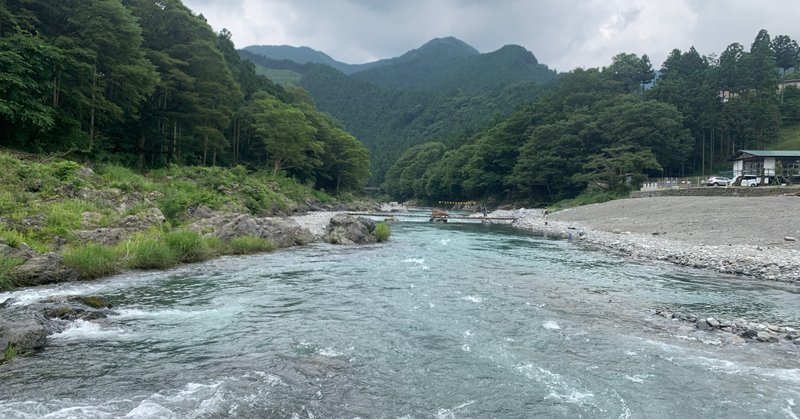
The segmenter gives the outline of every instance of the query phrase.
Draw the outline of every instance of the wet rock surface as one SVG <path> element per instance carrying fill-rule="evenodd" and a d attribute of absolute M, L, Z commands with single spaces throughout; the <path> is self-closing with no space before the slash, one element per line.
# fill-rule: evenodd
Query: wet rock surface
<path fill-rule="evenodd" d="M 376 222 L 369 219 L 343 214 L 339 214 L 331 218 L 329 225 L 324 236 L 324 240 L 329 243 L 346 245 L 361 244 L 368 244 L 377 242 L 376 238 L 372 233 L 375 228 Z"/>
<path fill-rule="evenodd" d="M 694 324 L 697 329 L 705 331 L 726 333 L 735 335 L 743 339 L 747 342 L 776 343 L 782 341 L 787 341 L 795 344 L 800 345 L 800 335 L 796 329 L 790 327 L 773 325 L 766 323 L 751 322 L 744 319 L 724 319 L 712 317 L 701 318 L 694 314 L 675 311 L 668 308 L 660 308 L 654 310 L 654 314 L 664 318 Z"/>

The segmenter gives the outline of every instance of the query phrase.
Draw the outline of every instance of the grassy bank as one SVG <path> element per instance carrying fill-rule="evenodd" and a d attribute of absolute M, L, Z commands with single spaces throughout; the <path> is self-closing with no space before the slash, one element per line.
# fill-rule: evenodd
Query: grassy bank
<path fill-rule="evenodd" d="M 87 166 L 70 160 L 48 159 L 0 150 L 0 165 L 3 169 L 3 181 L 0 185 L 0 243 L 16 249 L 29 249 L 41 253 L 56 251 L 64 256 L 66 263 L 86 279 L 108 275 L 126 268 L 165 268 L 181 263 L 201 261 L 218 255 L 260 252 L 275 249 L 275 244 L 253 237 L 240 237 L 225 243 L 185 229 L 193 210 L 202 206 L 215 210 L 264 216 L 288 214 L 309 202 L 330 203 L 335 198 L 290 179 L 260 171 L 252 171 L 240 166 L 234 168 L 177 166 L 141 173 L 122 166 L 108 164 Z M 112 246 L 86 242 L 77 233 L 88 230 L 121 228 L 140 231 Z M 22 262 L 18 258 L 0 255 L 0 289 L 15 287 L 14 268 Z M 155 207 L 167 220 L 149 226 L 147 218 Z"/>

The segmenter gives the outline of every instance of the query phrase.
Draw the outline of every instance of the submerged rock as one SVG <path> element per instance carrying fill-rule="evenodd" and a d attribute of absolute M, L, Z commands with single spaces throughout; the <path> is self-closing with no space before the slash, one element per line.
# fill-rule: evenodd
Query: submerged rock
<path fill-rule="evenodd" d="M 367 244 L 377 242 L 376 237 L 372 234 L 376 225 L 375 221 L 361 217 L 357 217 L 344 214 L 338 214 L 331 219 L 328 227 L 324 236 L 324 240 L 329 243 L 336 244 L 350 245 L 355 244 Z"/>

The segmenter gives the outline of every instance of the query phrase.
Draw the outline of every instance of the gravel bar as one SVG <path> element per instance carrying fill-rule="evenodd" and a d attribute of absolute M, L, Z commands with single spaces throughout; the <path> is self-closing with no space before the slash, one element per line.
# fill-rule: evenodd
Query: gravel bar
<path fill-rule="evenodd" d="M 665 197 L 625 199 L 573 208 L 546 215 L 540 210 L 527 210 L 512 224 L 516 227 L 546 236 L 572 240 L 580 244 L 641 259 L 666 261 L 680 265 L 757 278 L 800 284 L 800 244 L 796 241 L 800 234 L 800 197 L 786 196 L 768 197 Z"/>

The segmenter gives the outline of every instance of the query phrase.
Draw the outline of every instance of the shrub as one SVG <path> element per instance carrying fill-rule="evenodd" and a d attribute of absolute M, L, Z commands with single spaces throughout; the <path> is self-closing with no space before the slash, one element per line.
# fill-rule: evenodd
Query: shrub
<path fill-rule="evenodd" d="M 62 181 L 67 181 L 72 180 L 75 174 L 82 166 L 75 162 L 68 160 L 64 160 L 58 162 L 52 163 L 50 166 L 53 176 Z"/>
<path fill-rule="evenodd" d="M 81 278 L 86 279 L 91 279 L 113 274 L 117 272 L 119 268 L 119 254 L 112 248 L 97 244 L 87 244 L 82 246 L 68 249 L 63 253 L 64 262 L 70 267 L 80 274 Z"/>
<path fill-rule="evenodd" d="M 376 224 L 375 228 L 372 234 L 375 236 L 378 242 L 382 242 L 387 241 L 391 233 L 390 226 L 386 223 L 381 222 L 381 223 Z"/>
<path fill-rule="evenodd" d="M 156 238 L 139 236 L 118 245 L 118 251 L 123 251 L 129 268 L 138 269 L 162 269 L 171 267 L 177 265 L 177 260 L 176 256 L 166 243 L 160 241 Z"/>
<path fill-rule="evenodd" d="M 14 257 L 0 256 L 0 290 L 6 290 L 14 288 L 17 284 L 16 284 L 14 272 L 15 268 L 23 263 L 23 259 Z"/>
<path fill-rule="evenodd" d="M 185 263 L 202 261 L 207 259 L 212 255 L 207 243 L 199 233 L 187 230 L 178 230 L 165 234 L 163 240 L 175 256 L 178 262 Z"/>
<path fill-rule="evenodd" d="M 243 236 L 232 239 L 228 244 L 228 253 L 233 254 L 248 254 L 271 251 L 275 250 L 277 247 L 274 242 L 255 236 Z"/>

